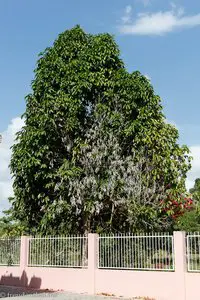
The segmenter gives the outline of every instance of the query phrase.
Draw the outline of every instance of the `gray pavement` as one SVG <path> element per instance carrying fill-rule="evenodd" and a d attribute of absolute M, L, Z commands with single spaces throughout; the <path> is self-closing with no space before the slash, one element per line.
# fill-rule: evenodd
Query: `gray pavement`
<path fill-rule="evenodd" d="M 94 295 L 96 296 L 94 296 L 85 294 L 76 294 L 64 292 L 55 292 L 47 290 L 37 290 L 29 289 L 14 287 L 8 287 L 0 285 L 0 298 L 3 299 L 10 298 L 8 299 L 19 300 L 47 300 L 49 297 L 49 300 L 101 300 L 117 300 L 121 299 L 125 300 L 125 298 L 112 296 L 114 297 Z M 132 300 L 134 299 L 133 297 Z"/>

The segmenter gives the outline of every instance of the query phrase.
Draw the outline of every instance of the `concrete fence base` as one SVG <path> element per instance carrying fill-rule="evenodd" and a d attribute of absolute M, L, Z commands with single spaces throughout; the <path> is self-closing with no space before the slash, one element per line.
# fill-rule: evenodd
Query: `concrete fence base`
<path fill-rule="evenodd" d="M 157 300 L 196 300 L 200 299 L 200 289 L 198 285 L 200 282 L 200 273 L 187 273 L 185 241 L 185 232 L 174 232 L 175 272 L 157 271 L 114 270 L 104 269 L 97 269 L 98 234 L 88 234 L 88 268 L 68 268 L 46 267 L 28 267 L 28 237 L 21 237 L 21 246 L 20 267 L 7 266 L 9 267 L 0 266 L 0 285 L 20 286 L 41 289 L 63 290 L 76 293 L 100 294 L 102 293 L 119 296 L 130 297 L 148 296 Z"/>

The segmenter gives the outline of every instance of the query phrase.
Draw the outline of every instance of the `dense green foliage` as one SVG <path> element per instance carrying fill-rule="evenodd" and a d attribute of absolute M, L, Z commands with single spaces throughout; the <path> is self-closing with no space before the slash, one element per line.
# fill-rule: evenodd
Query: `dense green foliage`
<path fill-rule="evenodd" d="M 191 199 L 189 205 L 192 201 L 192 205 L 190 205 L 190 209 L 188 211 L 188 209 L 181 215 L 175 220 L 174 229 L 176 230 L 180 230 L 188 232 L 200 232 L 200 179 L 198 178 L 197 178 L 194 183 L 194 187 L 190 189 Z"/>
<path fill-rule="evenodd" d="M 121 231 L 128 228 L 152 229 L 164 223 L 155 222 L 160 214 L 159 205 L 159 197 L 165 198 L 163 191 L 184 193 L 185 189 L 185 182 L 186 174 L 190 166 L 187 147 L 177 145 L 178 133 L 176 128 L 167 123 L 162 111 L 161 100 L 154 92 L 153 88 L 148 80 L 138 72 L 128 73 L 120 56 L 119 50 L 112 36 L 108 34 L 89 35 L 78 26 L 59 35 L 52 47 L 48 48 L 40 55 L 35 72 L 35 78 L 32 84 L 32 93 L 26 97 L 25 127 L 18 134 L 16 143 L 12 148 L 11 170 L 14 177 L 14 189 L 15 197 L 12 203 L 12 210 L 13 216 L 30 228 L 41 233 L 56 233 L 98 230 L 117 230 Z M 140 170 L 140 177 L 134 183 L 134 189 L 139 191 L 136 197 L 128 191 L 130 179 L 134 177 L 136 170 Z M 102 128 L 97 127 L 99 117 L 103 121 Z M 142 221 L 139 226 L 136 221 L 132 227 L 134 217 Z M 124 177 L 125 173 L 130 174 L 130 178 Z M 146 198 L 141 201 L 141 196 Z"/>
<path fill-rule="evenodd" d="M 197 178 L 195 181 L 194 187 L 190 189 L 190 193 L 192 194 L 192 197 L 195 202 L 195 203 L 199 205 L 200 203 L 200 178 Z"/>
<path fill-rule="evenodd" d="M 0 237 L 20 237 L 18 236 L 29 234 L 30 231 L 24 226 L 23 222 L 18 221 L 13 218 L 12 210 L 10 209 L 6 211 L 3 211 L 3 215 L 4 216 L 0 217 Z"/>
<path fill-rule="evenodd" d="M 195 208 L 191 211 L 186 212 L 176 220 L 174 227 L 175 230 L 177 230 L 189 232 L 200 232 L 200 213 L 198 208 Z"/>

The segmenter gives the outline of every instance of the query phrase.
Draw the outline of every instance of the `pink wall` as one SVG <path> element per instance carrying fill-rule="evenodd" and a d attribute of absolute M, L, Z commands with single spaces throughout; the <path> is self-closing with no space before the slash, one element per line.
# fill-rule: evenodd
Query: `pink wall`
<path fill-rule="evenodd" d="M 24 272 L 21 272 L 18 267 L 0 267 L 0 271 L 1 275 L 0 284 L 2 285 L 15 286 L 26 286 L 32 288 L 41 289 L 64 290 L 71 292 L 83 293 L 87 293 L 90 288 L 88 278 L 88 271 L 85 269 L 79 269 L 57 268 L 45 268 L 27 267 Z M 21 279 L 23 276 L 25 284 L 23 284 Z"/>
<path fill-rule="evenodd" d="M 177 280 L 175 272 L 159 272 L 133 271 L 115 270 L 111 271 L 105 270 L 96 270 L 96 290 L 98 294 L 103 291 L 112 294 L 120 296 L 131 297 L 138 296 L 143 296 L 150 297 L 161 300 L 178 300 L 176 299 L 184 300 L 184 298 L 180 299 L 178 295 L 176 287 L 177 285 Z"/>
<path fill-rule="evenodd" d="M 88 268 L 84 269 L 66 268 L 28 267 L 27 264 L 28 259 L 27 252 L 28 254 L 27 238 L 22 237 L 20 263 L 19 267 L 0 267 L 0 284 L 6 285 L 25 286 L 33 288 L 61 290 L 78 293 L 87 293 L 91 294 L 104 293 L 113 294 L 117 296 L 133 297 L 140 296 L 148 296 L 160 300 L 195 300 L 200 299 L 200 289 L 197 287 L 200 282 L 200 273 L 188 273 L 186 269 L 185 248 L 185 236 L 184 232 L 174 232 L 174 239 L 175 263 L 175 272 L 147 271 L 119 270 L 97 269 L 97 234 L 89 234 L 88 239 Z"/>
<path fill-rule="evenodd" d="M 185 276 L 185 286 L 186 300 L 196 300 L 200 299 L 200 273 L 186 273 Z"/>

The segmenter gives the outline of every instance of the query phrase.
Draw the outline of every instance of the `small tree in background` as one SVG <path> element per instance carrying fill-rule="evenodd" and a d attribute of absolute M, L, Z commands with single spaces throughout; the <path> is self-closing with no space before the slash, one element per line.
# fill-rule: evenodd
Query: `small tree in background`
<path fill-rule="evenodd" d="M 190 189 L 190 193 L 192 194 L 192 197 L 195 202 L 195 203 L 199 205 L 200 203 L 200 178 L 197 178 L 195 181 L 194 187 Z"/>
<path fill-rule="evenodd" d="M 177 230 L 189 232 L 200 232 L 200 213 L 198 208 L 194 208 L 193 210 L 185 212 L 182 216 L 178 217 L 176 221 L 175 222 L 174 229 Z"/>
<path fill-rule="evenodd" d="M 178 216 L 175 221 L 175 226 L 173 227 L 177 230 L 183 230 L 187 232 L 200 232 L 200 184 L 200 180 L 198 177 L 195 181 L 194 187 L 190 189 L 191 198 L 186 198 L 186 203 L 189 204 L 189 210 L 187 209 Z"/>
<path fill-rule="evenodd" d="M 2 212 L 3 214 L 0 218 L 0 236 L 3 237 L 15 237 L 28 234 L 31 232 L 33 233 L 34 232 L 33 228 L 31 231 L 26 228 L 26 227 L 22 221 L 17 220 L 14 218 L 12 208 L 9 209 Z M 14 198 L 11 197 L 7 200 L 10 201 L 12 204 L 12 202 Z"/>

